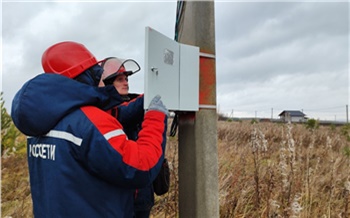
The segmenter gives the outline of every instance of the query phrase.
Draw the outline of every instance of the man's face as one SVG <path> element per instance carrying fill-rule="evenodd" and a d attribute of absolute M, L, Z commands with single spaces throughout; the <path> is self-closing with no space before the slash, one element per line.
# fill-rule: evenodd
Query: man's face
<path fill-rule="evenodd" d="M 117 90 L 120 95 L 128 95 L 129 87 L 128 82 L 128 78 L 125 74 L 122 74 L 118 75 L 115 79 L 113 83 L 114 86 Z"/>

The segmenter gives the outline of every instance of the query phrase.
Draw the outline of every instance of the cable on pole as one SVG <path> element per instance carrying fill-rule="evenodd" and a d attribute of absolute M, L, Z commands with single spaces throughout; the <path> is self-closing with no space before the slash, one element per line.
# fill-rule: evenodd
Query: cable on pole
<path fill-rule="evenodd" d="M 184 1 L 178 1 L 177 4 L 176 20 L 175 25 L 175 38 L 174 36 L 175 41 L 178 41 L 178 36 L 180 25 L 180 23 L 182 19 L 183 15 L 183 11 L 185 3 Z"/>
<path fill-rule="evenodd" d="M 178 1 L 177 4 L 176 20 L 175 27 L 175 38 L 174 36 L 175 41 L 178 41 L 178 36 L 180 25 L 180 23 L 182 19 L 183 15 L 183 11 L 185 2 L 183 1 Z M 173 137 L 175 136 L 177 132 L 178 122 L 179 111 L 174 111 L 175 115 L 172 122 L 170 130 L 170 136 Z"/>

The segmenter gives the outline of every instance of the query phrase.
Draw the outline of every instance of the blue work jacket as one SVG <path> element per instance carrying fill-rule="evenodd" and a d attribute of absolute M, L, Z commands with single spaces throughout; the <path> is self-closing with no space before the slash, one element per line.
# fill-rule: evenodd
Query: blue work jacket
<path fill-rule="evenodd" d="M 150 110 L 145 113 L 141 131 L 139 132 L 137 141 L 129 140 L 124 132 L 121 124 L 113 117 L 105 111 L 119 104 L 120 97 L 113 87 L 97 88 L 83 84 L 59 75 L 51 74 L 42 74 L 30 80 L 18 91 L 13 100 L 11 115 L 17 128 L 28 136 L 27 151 L 34 216 L 38 218 L 49 217 L 132 217 L 133 212 L 134 190 L 150 185 L 157 175 L 163 161 L 166 139 L 167 118 L 164 113 Z"/>

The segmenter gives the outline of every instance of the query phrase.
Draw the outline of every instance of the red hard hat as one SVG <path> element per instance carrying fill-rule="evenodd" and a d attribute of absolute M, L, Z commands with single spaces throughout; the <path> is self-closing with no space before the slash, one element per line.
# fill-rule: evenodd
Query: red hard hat
<path fill-rule="evenodd" d="M 52 73 L 59 74 L 65 76 L 69 78 L 74 78 L 89 68 L 98 63 L 98 62 L 94 56 L 85 46 L 79 43 L 68 41 L 62 42 L 55 44 L 50 47 L 43 53 L 42 58 L 42 66 L 45 73 Z"/>

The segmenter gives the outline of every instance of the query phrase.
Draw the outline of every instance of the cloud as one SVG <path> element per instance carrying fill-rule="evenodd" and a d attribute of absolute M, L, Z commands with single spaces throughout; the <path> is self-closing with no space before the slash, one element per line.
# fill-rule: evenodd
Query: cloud
<path fill-rule="evenodd" d="M 217 20 L 217 32 L 228 32 L 217 37 L 217 51 L 224 53 L 217 61 L 218 100 L 221 112 L 226 113 L 232 113 L 233 108 L 244 111 L 251 116 L 255 115 L 256 111 L 266 112 L 263 116 L 271 117 L 271 108 L 276 107 L 280 110 L 308 108 L 326 108 L 330 105 L 340 105 L 344 108 L 348 101 L 348 24 L 348 3 L 229 3 L 217 5 L 225 16 Z M 345 119 L 345 109 L 340 109 L 341 117 Z M 227 28 L 230 21 L 232 28 Z"/>
<path fill-rule="evenodd" d="M 87 3 L 79 2 L 35 2 L 27 3 L 5 2 L 3 6 L 3 73 L 3 88 L 6 108 L 10 111 L 12 98 L 17 90 L 29 79 L 42 72 L 41 63 L 41 54 L 51 45 L 61 41 L 76 41 L 85 45 L 99 60 L 111 56 L 117 56 L 123 58 L 133 58 L 143 67 L 144 57 L 145 27 L 150 25 L 170 37 L 174 36 L 174 31 L 176 11 L 176 2 L 153 3 L 149 2 L 113 2 L 105 3 L 91 2 Z M 142 71 L 130 78 L 131 83 L 130 88 L 136 92 L 143 92 L 143 68 Z M 154 13 L 162 8 L 161 13 Z"/>
<path fill-rule="evenodd" d="M 216 74 L 217 84 L 217 104 L 221 113 L 230 114 L 234 109 L 239 116 L 259 116 L 270 117 L 272 108 L 277 115 L 277 110 L 302 109 L 308 116 L 332 119 L 336 113 L 337 119 L 345 120 L 345 107 L 349 102 L 349 2 L 225 2 L 215 1 Z M 144 59 L 145 27 L 150 26 L 172 39 L 175 33 L 176 1 L 166 2 L 139 2 L 3 2 L 2 39 L 3 61 L 2 71 L 3 87 L 6 108 L 11 108 L 11 101 L 17 90 L 29 79 L 42 72 L 41 63 L 41 56 L 47 47 L 60 41 L 70 40 L 83 43 L 99 60 L 111 56 L 135 59 L 141 66 L 141 71 L 130 78 L 130 91 L 135 92 L 143 92 L 144 84 Z"/>

